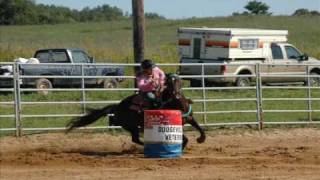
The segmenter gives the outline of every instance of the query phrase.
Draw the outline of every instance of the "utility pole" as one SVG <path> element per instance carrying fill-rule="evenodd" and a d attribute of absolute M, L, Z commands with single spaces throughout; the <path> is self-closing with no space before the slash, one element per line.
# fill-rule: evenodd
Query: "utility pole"
<path fill-rule="evenodd" d="M 145 44 L 145 26 L 144 7 L 144 0 L 132 0 L 132 8 L 133 28 L 133 39 L 134 45 L 134 62 L 136 63 L 140 63 L 144 60 Z M 139 72 L 140 68 L 141 67 L 135 67 L 135 73 Z"/>

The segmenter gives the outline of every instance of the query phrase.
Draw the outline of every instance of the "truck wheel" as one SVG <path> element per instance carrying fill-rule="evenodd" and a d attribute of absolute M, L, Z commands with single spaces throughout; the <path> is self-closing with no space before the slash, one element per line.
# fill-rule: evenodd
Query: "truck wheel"
<path fill-rule="evenodd" d="M 107 79 L 103 81 L 103 88 L 108 89 L 110 89 L 117 88 L 117 84 L 118 85 L 116 80 L 112 79 Z"/>
<path fill-rule="evenodd" d="M 190 80 L 190 86 L 193 87 L 202 87 L 202 82 L 199 80 Z"/>
<path fill-rule="evenodd" d="M 53 87 L 51 81 L 47 80 L 49 79 L 42 78 L 40 80 L 39 78 L 36 82 L 36 89 L 40 90 L 38 92 L 38 93 L 44 95 L 50 94 L 49 93 L 49 91 L 47 90 L 42 90 L 45 89 L 51 89 Z"/>
<path fill-rule="evenodd" d="M 237 87 L 249 87 L 251 83 L 249 78 L 247 77 L 239 77 L 238 79 L 237 77 L 236 83 L 235 83 Z"/>
<path fill-rule="evenodd" d="M 314 87 L 319 87 L 320 85 L 320 78 L 320 74 L 319 74 L 315 72 L 311 72 L 310 75 L 315 76 L 319 76 L 319 77 L 311 77 L 310 80 L 310 85 Z"/>

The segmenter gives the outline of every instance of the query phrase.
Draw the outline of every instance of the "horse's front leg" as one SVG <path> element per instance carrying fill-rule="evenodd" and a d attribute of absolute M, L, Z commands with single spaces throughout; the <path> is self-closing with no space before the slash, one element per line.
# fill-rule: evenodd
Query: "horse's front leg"
<path fill-rule="evenodd" d="M 144 143 L 140 140 L 139 133 L 139 128 L 137 127 L 131 127 L 127 128 L 124 128 L 129 131 L 132 137 L 132 142 L 133 142 L 140 145 L 144 145 Z"/>
<path fill-rule="evenodd" d="M 184 135 L 183 134 L 183 139 L 182 150 L 185 148 L 188 142 L 188 138 Z"/>
<path fill-rule="evenodd" d="M 201 127 L 200 126 L 193 116 L 191 116 L 187 118 L 186 123 L 189 123 L 190 125 L 198 130 L 200 134 L 200 137 L 197 138 L 197 142 L 199 143 L 203 143 L 205 141 L 206 137 L 205 133 L 203 128 Z"/>

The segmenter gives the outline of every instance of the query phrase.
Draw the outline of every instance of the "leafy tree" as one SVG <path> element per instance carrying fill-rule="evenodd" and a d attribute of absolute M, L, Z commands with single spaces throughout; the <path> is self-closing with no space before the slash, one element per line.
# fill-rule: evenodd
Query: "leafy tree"
<path fill-rule="evenodd" d="M 248 10 L 250 14 L 255 15 L 270 15 L 272 14 L 268 12 L 269 8 L 269 6 L 265 3 L 254 0 L 249 2 L 248 3 L 244 8 Z"/>
<path fill-rule="evenodd" d="M 0 0 L 0 24 L 6 25 L 17 24 L 22 24 L 29 23 L 35 19 L 33 9 L 35 6 L 35 2 L 32 0 Z"/>
<path fill-rule="evenodd" d="M 320 16 L 320 12 L 318 11 L 310 11 L 310 14 L 313 16 Z"/>
<path fill-rule="evenodd" d="M 160 15 L 156 13 L 145 13 L 145 17 L 148 19 L 167 19 L 165 17 Z"/>
<path fill-rule="evenodd" d="M 232 16 L 238 16 L 242 15 L 242 14 L 238 12 L 234 12 L 233 11 Z"/>
<path fill-rule="evenodd" d="M 295 16 L 308 15 L 310 13 L 308 9 L 300 8 L 302 9 L 297 9 L 293 14 L 293 16 Z"/>
<path fill-rule="evenodd" d="M 89 7 L 86 7 L 79 12 L 79 20 L 80 22 L 95 21 L 107 21 L 116 20 L 120 19 L 124 17 L 122 10 L 116 7 L 112 7 L 108 5 L 101 5 L 103 6 L 98 6 L 94 8 L 90 9 Z"/>
<path fill-rule="evenodd" d="M 308 15 L 315 16 L 320 16 L 320 12 L 316 11 L 309 11 L 308 9 L 300 8 L 302 9 L 298 9 L 291 15 L 296 16 L 304 16 Z"/>
<path fill-rule="evenodd" d="M 34 0 L 0 0 L 0 25 L 14 25 L 37 24 L 50 24 L 65 23 L 74 22 L 105 21 L 109 21 L 116 20 L 124 18 L 130 18 L 127 12 L 125 15 L 122 10 L 118 8 L 107 5 L 98 6 L 93 8 L 86 7 L 81 10 L 72 10 L 69 8 L 61 6 L 38 4 L 36 4 Z M 146 13 L 146 18 L 153 19 L 164 19 L 164 17 L 159 15 L 156 13 Z"/>
<path fill-rule="evenodd" d="M 233 13 L 232 16 L 246 16 L 251 15 L 246 11 L 242 13 L 236 12 Z"/>
<path fill-rule="evenodd" d="M 71 10 L 70 8 L 59 6 L 50 5 L 36 4 L 34 0 L 0 0 L 0 25 L 13 25 L 36 24 L 52 24 L 74 22 L 100 21 L 107 21 L 116 20 L 124 17 L 122 10 L 116 7 L 112 7 L 108 5 L 104 5 L 93 8 L 85 8 L 81 11 L 77 10 Z"/>

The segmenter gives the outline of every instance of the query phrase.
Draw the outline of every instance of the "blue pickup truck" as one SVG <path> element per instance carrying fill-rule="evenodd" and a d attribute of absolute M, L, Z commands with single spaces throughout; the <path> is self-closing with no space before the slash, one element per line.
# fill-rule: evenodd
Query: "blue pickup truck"
<path fill-rule="evenodd" d="M 113 88 L 117 87 L 118 83 L 122 81 L 122 78 L 117 78 L 113 76 L 124 76 L 124 69 L 125 68 L 111 65 L 101 65 L 95 64 L 94 59 L 91 57 L 84 51 L 80 49 L 43 49 L 36 51 L 34 56 L 38 61 L 38 63 L 20 63 L 19 66 L 20 74 L 28 76 L 48 76 L 44 78 L 23 78 L 21 84 L 22 86 L 27 87 L 33 87 L 39 89 L 49 89 L 55 87 L 80 87 L 82 83 L 82 78 L 50 78 L 50 76 L 81 76 L 82 74 L 87 77 L 90 76 L 105 76 L 106 78 L 84 78 L 84 83 L 86 87 L 92 87 Z M 12 81 L 12 79 L 7 79 L 7 83 L 3 77 L 0 82 L 0 87 L 4 87 L 10 85 L 12 88 L 12 83 L 8 83 L 8 81 Z M 0 67 L 0 76 L 7 74 L 11 74 L 7 65 L 5 70 L 4 67 Z M 112 78 L 107 78 L 109 76 L 112 76 Z M 82 66 L 79 64 L 84 64 Z"/>

